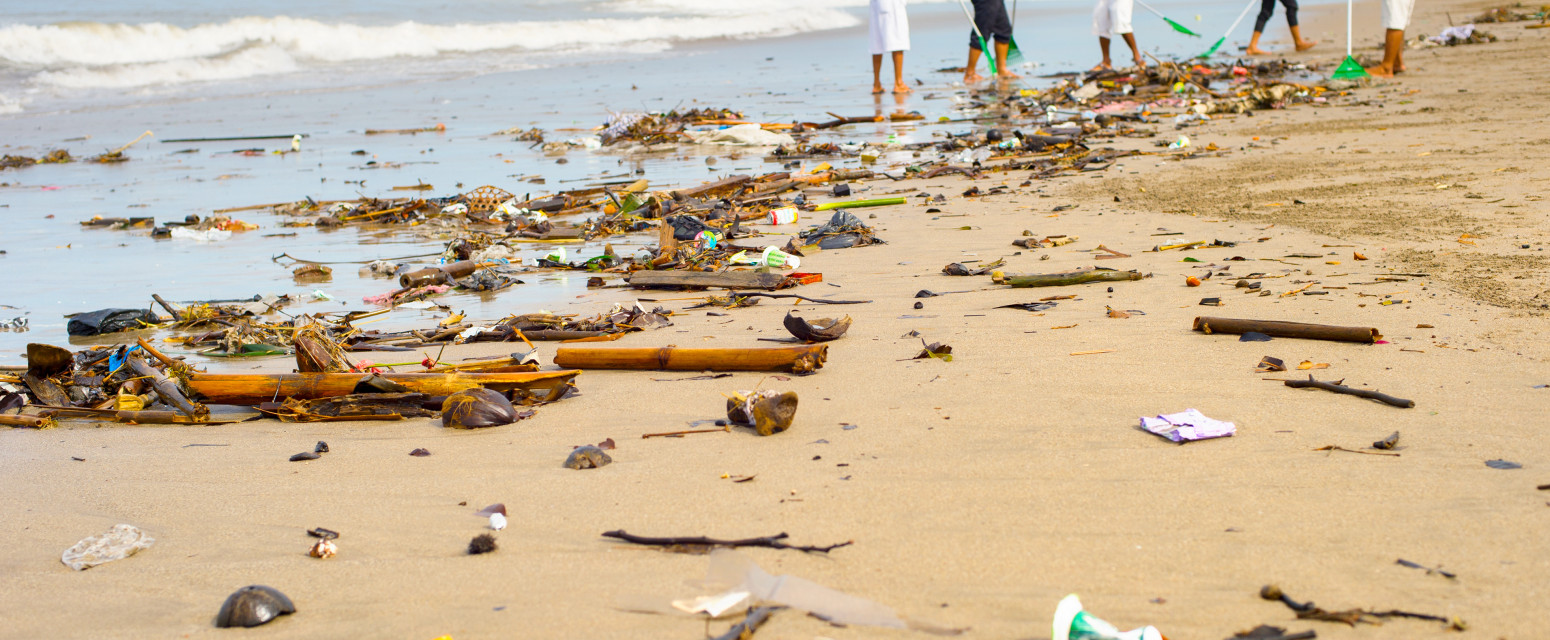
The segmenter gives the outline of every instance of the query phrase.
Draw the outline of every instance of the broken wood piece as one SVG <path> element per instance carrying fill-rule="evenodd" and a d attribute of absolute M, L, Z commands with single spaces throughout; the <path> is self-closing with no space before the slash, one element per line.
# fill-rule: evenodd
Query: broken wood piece
<path fill-rule="evenodd" d="M 1416 404 L 1411 400 L 1398 398 L 1385 394 L 1368 390 L 1356 389 L 1336 383 L 1317 381 L 1310 375 L 1307 380 L 1287 380 L 1283 382 L 1287 387 L 1300 388 L 1316 388 L 1336 393 L 1376 400 L 1400 408 L 1413 408 Z"/>
<path fill-rule="evenodd" d="M 1211 317 L 1195 317 L 1193 324 L 1193 330 L 1206 333 L 1239 334 L 1255 332 L 1277 337 L 1372 343 L 1383 337 L 1377 329 L 1364 327 L 1347 327 L 1291 322 Z"/>
<path fill-rule="evenodd" d="M 753 547 L 794 550 L 811 553 L 827 553 L 835 549 L 852 545 L 854 540 L 826 546 L 796 546 L 784 541 L 790 537 L 785 532 L 772 536 L 727 540 L 715 539 L 702 536 L 684 537 L 649 537 L 633 535 L 621 530 L 603 532 L 602 537 L 611 538 L 634 544 L 664 547 L 680 552 L 703 551 L 718 547 L 726 548 Z"/>
<path fill-rule="evenodd" d="M 993 282 L 1017 288 L 1065 286 L 1096 282 L 1112 282 L 1142 280 L 1145 276 L 1137 271 L 1086 270 L 1070 272 L 1047 274 L 1013 275 L 993 276 Z"/>
<path fill-rule="evenodd" d="M 659 348 L 597 348 L 559 347 L 553 360 L 557 366 L 580 369 L 676 370 L 681 371 L 787 371 L 795 373 L 808 373 L 821 368 L 826 358 L 827 345 L 821 344 L 796 346 L 747 348 L 682 348 L 671 346 Z"/>
<path fill-rule="evenodd" d="M 783 274 L 772 272 L 765 272 L 746 270 L 737 271 L 708 272 L 694 271 L 639 271 L 632 274 L 628 280 L 629 285 L 635 288 L 693 288 L 700 289 L 714 287 L 729 289 L 759 289 L 772 291 L 778 288 L 785 278 Z"/>
<path fill-rule="evenodd" d="M 355 373 L 226 374 L 195 373 L 189 377 L 189 388 L 210 401 L 225 404 L 256 405 L 277 398 L 314 399 L 350 395 L 362 380 L 371 376 Z M 546 400 L 554 400 L 564 393 L 570 382 L 580 371 L 562 370 L 558 371 L 503 373 L 385 373 L 374 376 L 402 386 L 408 391 L 422 393 L 432 396 L 447 396 L 466 389 L 484 387 L 505 393 L 515 390 L 548 392 Z"/>
<path fill-rule="evenodd" d="M 306 400 L 288 398 L 278 407 L 260 407 L 267 413 L 271 413 L 284 422 L 312 422 L 378 419 L 401 419 L 407 417 L 429 417 L 434 413 L 424 408 L 430 397 L 423 393 L 362 393 L 334 397 Z"/>
<path fill-rule="evenodd" d="M 1069 355 L 1074 356 L 1098 354 L 1116 352 L 1118 349 L 1101 349 L 1097 350 L 1079 351 L 1069 353 Z"/>

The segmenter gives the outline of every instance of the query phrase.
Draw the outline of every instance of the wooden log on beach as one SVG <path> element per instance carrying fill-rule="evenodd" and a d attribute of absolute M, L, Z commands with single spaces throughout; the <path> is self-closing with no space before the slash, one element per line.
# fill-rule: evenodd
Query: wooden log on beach
<path fill-rule="evenodd" d="M 1210 317 L 1196 317 L 1193 322 L 1193 330 L 1208 333 L 1240 334 L 1248 332 L 1256 332 L 1275 337 L 1295 338 L 1368 343 L 1373 343 L 1383 337 L 1376 328 L 1364 327 L 1350 327 L 1292 322 Z"/>
<path fill-rule="evenodd" d="M 776 290 L 785 278 L 781 273 L 750 271 L 733 271 L 711 272 L 665 270 L 663 271 L 638 271 L 631 275 L 627 282 L 634 288 L 693 288 L 700 289 L 712 287 L 728 289 L 751 289 Z"/>
<path fill-rule="evenodd" d="M 554 360 L 556 365 L 569 368 L 584 369 L 668 370 L 677 371 L 775 371 L 805 373 L 821 368 L 826 359 L 826 344 L 756 348 L 680 348 L 671 346 L 659 348 L 607 348 L 559 347 Z"/>
<path fill-rule="evenodd" d="M 1108 282 L 1141 280 L 1144 276 L 1136 271 L 1123 271 L 1092 270 L 1061 273 L 1020 275 L 1006 276 L 995 281 L 999 284 L 1005 284 L 1015 288 L 1063 286 L 1095 282 Z"/>
<path fill-rule="evenodd" d="M 211 374 L 195 373 L 189 378 L 189 388 L 210 401 L 223 404 L 254 405 L 277 398 L 312 399 L 350 395 L 366 374 L 352 373 L 234 374 Z M 435 396 L 443 396 L 469 389 L 482 387 L 504 392 L 518 389 L 527 391 L 542 390 L 549 392 L 548 399 L 555 399 L 580 371 L 565 371 L 502 373 L 392 373 L 378 374 L 381 378 L 402 385 L 410 391 Z"/>

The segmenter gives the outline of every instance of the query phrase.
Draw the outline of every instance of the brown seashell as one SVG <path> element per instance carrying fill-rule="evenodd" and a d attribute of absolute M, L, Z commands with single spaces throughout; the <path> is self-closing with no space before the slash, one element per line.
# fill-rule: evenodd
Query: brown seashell
<path fill-rule="evenodd" d="M 282 615 L 292 614 L 297 610 L 291 600 L 281 592 L 270 587 L 261 585 L 251 585 L 239 589 L 228 597 L 217 615 L 216 626 L 224 628 L 235 627 L 253 627 L 267 623 Z"/>

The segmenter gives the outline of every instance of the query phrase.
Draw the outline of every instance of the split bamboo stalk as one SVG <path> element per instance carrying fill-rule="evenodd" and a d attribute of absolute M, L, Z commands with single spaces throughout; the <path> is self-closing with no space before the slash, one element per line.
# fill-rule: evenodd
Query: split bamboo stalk
<path fill-rule="evenodd" d="M 189 379 L 189 387 L 212 403 L 254 405 L 276 398 L 312 399 L 348 395 L 366 375 L 357 373 L 228 374 L 209 374 L 195 373 Z M 579 370 L 562 371 L 499 373 L 392 373 L 378 374 L 384 379 L 403 385 L 411 391 L 434 396 L 443 396 L 469 389 L 483 387 L 502 392 L 516 389 L 549 391 L 548 399 L 556 399 Z"/>
<path fill-rule="evenodd" d="M 175 383 L 149 364 L 138 353 L 132 353 L 127 357 L 127 362 L 137 375 L 149 378 L 153 387 L 161 398 L 196 422 L 203 422 L 208 416 L 208 408 L 201 404 L 193 402 L 185 396 Z"/>
<path fill-rule="evenodd" d="M 659 348 L 593 348 L 561 347 L 557 350 L 554 361 L 557 366 L 580 369 L 611 369 L 697 371 L 785 371 L 804 373 L 820 369 L 826 358 L 827 347 L 822 344 L 811 345 L 757 348 L 680 348 L 671 346 Z"/>

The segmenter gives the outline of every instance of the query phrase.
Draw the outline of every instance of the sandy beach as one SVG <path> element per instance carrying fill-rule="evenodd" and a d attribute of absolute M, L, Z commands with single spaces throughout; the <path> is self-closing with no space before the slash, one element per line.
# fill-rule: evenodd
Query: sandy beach
<path fill-rule="evenodd" d="M 544 303 L 550 312 L 591 315 L 634 302 L 673 310 L 672 327 L 630 335 L 607 346 L 757 347 L 786 336 L 781 317 L 850 315 L 855 323 L 815 375 L 744 373 L 707 381 L 696 372 L 588 371 L 576 378 L 579 393 L 510 426 L 456 432 L 431 419 L 289 425 L 270 420 L 218 426 L 132 426 L 71 422 L 53 430 L 0 430 L 0 516 L 12 532 L 0 556 L 0 638 L 699 638 L 708 627 L 693 616 L 638 612 L 697 594 L 708 558 L 615 543 L 599 533 L 737 538 L 789 533 L 794 544 L 855 543 L 823 555 L 760 548 L 740 551 L 770 572 L 800 577 L 889 606 L 906 619 L 964 631 L 961 638 L 1048 639 L 1055 604 L 1069 592 L 1122 630 L 1152 624 L 1173 640 L 1226 638 L 1264 623 L 1333 639 L 1534 638 L 1550 636 L 1550 549 L 1543 534 L 1550 510 L 1550 444 L 1541 433 L 1549 390 L 1550 228 L 1550 140 L 1544 129 L 1550 29 L 1482 23 L 1498 42 L 1407 51 L 1408 73 L 1352 90 L 1351 99 L 1215 119 L 1180 132 L 1161 124 L 1158 140 L 1187 133 L 1196 149 L 1214 144 L 1222 153 L 1130 155 L 1108 170 L 1027 182 L 1028 171 L 857 183 L 858 197 L 909 196 L 909 205 L 857 210 L 887 244 L 809 254 L 801 266 L 825 278 L 796 292 L 872 302 L 842 307 L 770 300 L 744 309 L 686 309 L 706 294 L 574 287 Z M 801 406 L 789 432 L 761 438 L 749 430 L 641 439 L 725 416 L 725 394 L 755 388 L 797 392 Z M 1198 315 L 1379 328 L 1383 345 L 1278 338 L 1262 343 L 1189 330 Z M 1006 273 L 1049 273 L 1096 265 L 1151 274 L 1141 281 L 1020 290 L 941 273 L 946 263 L 1006 259 Z M 271 585 L 294 599 L 298 613 L 248 631 L 216 629 L 211 621 L 226 595 L 247 584 Z M 58 562 L 62 549 L 121 522 L 144 528 L 157 543 L 133 557 L 76 573 Z M 1463 633 L 1432 621 L 1393 619 L 1377 625 L 1305 621 L 1257 594 L 1268 583 L 1327 609 L 1404 610 L 1466 620 Z M 757 631 L 762 640 L 932 637 L 923 631 L 835 626 L 788 610 Z M 1236 436 L 1178 445 L 1136 429 L 1137 418 L 1192 409 L 1237 424 Z M 1319 48 L 1288 59 L 1338 63 L 1345 13 L 1326 6 L 1303 17 Z M 1410 34 L 1429 33 L 1498 5 L 1474 0 L 1419 3 Z M 1307 374 L 1416 401 L 1409 409 L 1280 383 Z M 468 556 L 468 539 L 489 529 L 475 510 L 499 501 L 511 519 L 494 554 Z M 616 440 L 610 466 L 579 472 L 560 466 L 574 445 Z M 1374 56 L 1377 4 L 1357 3 L 1357 55 Z M 311 527 L 340 531 L 338 557 L 308 558 Z M 511 343 L 448 347 L 443 361 L 511 353 Z M 1360 450 L 1398 430 L 1398 456 L 1315 450 L 1330 445 Z M 1256 375 L 1262 356 L 1329 367 Z M 1013 240 L 1064 234 L 1077 240 L 1055 248 L 1018 249 Z M 952 345 L 953 361 L 911 359 L 924 341 Z M 1217 239 L 1233 246 L 1151 252 L 1155 245 Z M 240 364 L 242 372 L 290 372 L 292 359 Z M 1042 313 L 999 307 L 1070 294 Z M 332 449 L 322 460 L 286 462 L 320 440 Z M 822 220 L 820 212 L 766 232 L 790 235 Z M 1264 273 L 1264 297 L 1233 285 L 1253 272 Z M 1150 138 L 1117 138 L 1115 148 L 1158 152 Z M 1279 13 L 1266 41 L 1287 50 Z M 1395 563 L 1401 559 L 1457 574 L 1452 579 Z M 1095 261 L 1099 244 L 1130 257 Z M 555 343 L 539 343 L 540 360 L 552 363 Z M 944 204 L 921 204 L 918 193 L 947 196 Z M 1522 465 L 1506 471 L 1485 465 L 1499 458 Z M 391 355 L 407 362 L 439 349 Z M 1003 184 L 1000 195 L 962 196 Z M 1185 277 L 1218 274 L 1192 288 Z M 708 624 L 718 635 L 736 618 Z"/>

